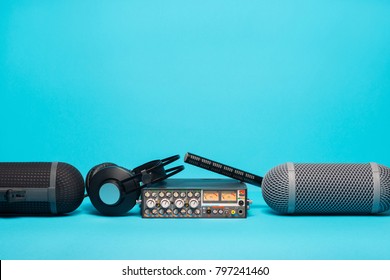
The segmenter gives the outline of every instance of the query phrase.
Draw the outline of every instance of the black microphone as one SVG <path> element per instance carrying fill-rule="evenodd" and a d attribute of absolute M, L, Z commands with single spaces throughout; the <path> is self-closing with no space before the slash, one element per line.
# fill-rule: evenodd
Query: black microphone
<path fill-rule="evenodd" d="M 243 182 L 258 186 L 261 186 L 263 177 L 241 170 L 212 160 L 190 153 L 186 153 L 184 160 L 184 162 L 188 163 L 201 168 L 223 175 Z"/>
<path fill-rule="evenodd" d="M 83 200 L 84 196 L 84 181 L 82 176 L 76 168 L 66 163 L 58 162 L 6 162 L 0 164 L 0 213 L 19 214 L 62 214 L 71 212 L 78 208 Z"/>

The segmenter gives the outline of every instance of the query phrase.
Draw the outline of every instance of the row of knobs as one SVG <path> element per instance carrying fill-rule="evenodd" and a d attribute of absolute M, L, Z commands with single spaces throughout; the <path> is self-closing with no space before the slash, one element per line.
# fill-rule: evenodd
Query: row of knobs
<path fill-rule="evenodd" d="M 165 198 L 160 201 L 161 208 L 167 209 L 171 204 L 171 200 Z M 175 207 L 179 209 L 183 208 L 185 204 L 184 200 L 182 199 L 176 199 L 174 202 Z M 146 206 L 149 208 L 155 208 L 157 203 L 156 200 L 151 198 L 146 201 Z M 190 199 L 188 205 L 192 208 L 197 208 L 199 205 L 199 201 L 196 199 Z"/>
<path fill-rule="evenodd" d="M 166 213 L 169 215 L 173 213 L 173 214 L 178 215 L 179 213 L 183 215 L 187 215 L 185 214 L 192 215 L 192 214 L 199 215 L 201 213 L 199 209 L 191 210 L 193 209 L 184 210 L 186 209 L 180 209 L 182 210 L 176 209 L 173 210 L 169 209 L 166 210 L 162 209 L 158 210 L 156 209 L 150 210 L 150 209 L 146 209 L 145 212 L 145 214 L 149 215 L 151 213 L 155 215 L 159 214 L 163 215 Z"/>
<path fill-rule="evenodd" d="M 145 197 L 147 198 L 151 197 L 156 198 L 158 194 L 159 198 L 163 198 L 165 196 L 169 198 L 173 196 L 174 198 L 178 198 L 180 196 L 181 198 L 185 198 L 187 196 L 188 198 L 192 198 L 193 197 L 198 198 L 200 197 L 200 193 L 198 192 L 192 193 L 194 192 L 188 192 L 187 194 L 184 192 L 180 192 L 180 193 L 176 191 L 172 193 L 171 192 L 163 193 L 165 192 L 160 192 L 157 194 L 156 192 L 150 193 L 149 191 L 145 193 Z"/>

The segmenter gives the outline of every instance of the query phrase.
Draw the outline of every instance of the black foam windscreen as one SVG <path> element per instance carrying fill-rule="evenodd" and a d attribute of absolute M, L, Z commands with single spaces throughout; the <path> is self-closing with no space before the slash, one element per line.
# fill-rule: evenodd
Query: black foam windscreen
<path fill-rule="evenodd" d="M 78 170 L 70 164 L 59 162 L 6 162 L 0 164 L 0 213 L 31 214 L 62 214 L 71 212 L 78 208 L 83 200 L 84 196 L 84 181 L 82 176 Z"/>
<path fill-rule="evenodd" d="M 276 211 L 283 214 L 371 214 L 384 212 L 390 209 L 390 169 L 382 165 L 374 163 L 362 164 L 320 164 L 286 163 L 275 167 L 268 172 L 265 176 L 262 185 L 262 191 L 264 199 L 269 206 Z"/>

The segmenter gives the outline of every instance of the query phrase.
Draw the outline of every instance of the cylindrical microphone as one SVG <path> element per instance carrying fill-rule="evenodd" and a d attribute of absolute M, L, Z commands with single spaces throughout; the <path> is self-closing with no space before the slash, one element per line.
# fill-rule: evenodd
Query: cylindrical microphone
<path fill-rule="evenodd" d="M 275 167 L 268 172 L 263 179 L 262 188 L 263 197 L 268 205 L 274 210 L 283 214 L 367 214 L 384 212 L 390 209 L 390 168 L 375 163 L 361 164 L 310 164 L 286 163 Z"/>
<path fill-rule="evenodd" d="M 235 168 L 203 157 L 190 153 L 186 153 L 184 158 L 184 162 L 188 163 L 193 165 L 228 177 L 247 183 L 258 186 L 261 186 L 263 178 L 257 175 Z"/>
<path fill-rule="evenodd" d="M 84 181 L 82 176 L 78 170 L 71 165 L 60 162 L 18 162 L 0 163 L 0 213 L 19 214 L 62 214 L 71 212 L 78 208 L 83 200 L 84 196 Z"/>

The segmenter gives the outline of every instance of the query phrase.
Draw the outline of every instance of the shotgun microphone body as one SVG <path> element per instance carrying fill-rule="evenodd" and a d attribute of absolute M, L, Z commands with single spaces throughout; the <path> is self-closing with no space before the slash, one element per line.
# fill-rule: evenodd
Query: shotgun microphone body
<path fill-rule="evenodd" d="M 84 181 L 82 176 L 76 168 L 66 163 L 58 162 L 5 162 L 0 164 L 0 213 L 19 214 L 62 214 L 71 212 L 78 208 L 83 200 L 84 196 Z"/>
<path fill-rule="evenodd" d="M 262 191 L 263 197 L 268 205 L 277 212 L 283 214 L 374 214 L 384 212 L 390 209 L 390 169 L 382 165 L 376 163 L 360 164 L 315 164 L 293 163 L 286 163 L 275 167 L 268 172 L 265 176 L 262 183 Z"/>

